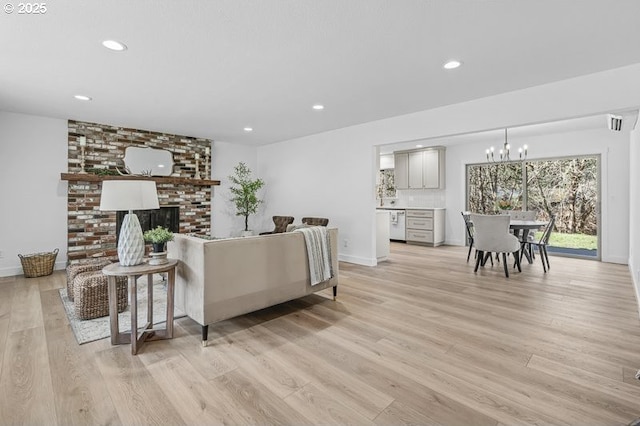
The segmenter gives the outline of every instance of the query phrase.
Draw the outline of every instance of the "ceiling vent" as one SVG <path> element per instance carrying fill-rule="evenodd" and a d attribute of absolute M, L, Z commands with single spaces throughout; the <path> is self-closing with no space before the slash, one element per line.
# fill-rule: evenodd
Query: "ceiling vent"
<path fill-rule="evenodd" d="M 607 114 L 607 122 L 609 130 L 614 131 L 621 131 L 622 127 L 623 117 L 621 116 L 616 115 L 612 114 Z"/>

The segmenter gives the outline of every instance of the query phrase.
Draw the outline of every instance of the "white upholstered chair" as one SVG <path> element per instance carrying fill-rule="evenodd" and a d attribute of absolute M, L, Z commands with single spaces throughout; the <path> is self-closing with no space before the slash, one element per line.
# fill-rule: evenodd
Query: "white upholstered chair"
<path fill-rule="evenodd" d="M 494 253 L 498 254 L 502 253 L 502 258 L 506 277 L 509 277 L 508 267 L 506 254 L 510 253 L 514 254 L 515 264 L 521 273 L 519 250 L 521 246 L 520 241 L 513 235 L 509 233 L 509 227 L 510 217 L 507 215 L 487 215 L 471 214 L 470 218 L 474 226 L 474 242 L 477 253 L 476 263 L 474 272 L 477 272 L 479 265 L 484 266 L 484 261 Z"/>

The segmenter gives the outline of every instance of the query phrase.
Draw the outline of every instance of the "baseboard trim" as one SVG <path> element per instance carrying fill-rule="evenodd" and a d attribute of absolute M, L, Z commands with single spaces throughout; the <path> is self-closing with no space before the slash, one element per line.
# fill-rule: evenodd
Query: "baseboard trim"
<path fill-rule="evenodd" d="M 8 267 L 0 268 L 0 277 L 5 277 L 25 275 L 21 265 L 19 264 L 12 266 Z M 62 270 L 66 269 L 66 260 L 64 261 L 56 261 L 54 265 L 54 270 Z"/>
<path fill-rule="evenodd" d="M 640 270 L 636 274 L 636 269 L 634 264 L 632 258 L 629 258 L 628 265 L 632 280 L 632 284 L 634 288 L 635 294 L 638 310 L 638 315 L 640 319 Z"/>
<path fill-rule="evenodd" d="M 367 258 L 342 254 L 338 256 L 339 261 L 361 265 L 366 266 L 377 266 L 377 259 L 373 258 Z"/>
<path fill-rule="evenodd" d="M 620 264 L 627 265 L 629 260 L 622 257 L 613 256 L 611 257 L 603 258 L 601 259 L 603 262 L 610 263 Z"/>

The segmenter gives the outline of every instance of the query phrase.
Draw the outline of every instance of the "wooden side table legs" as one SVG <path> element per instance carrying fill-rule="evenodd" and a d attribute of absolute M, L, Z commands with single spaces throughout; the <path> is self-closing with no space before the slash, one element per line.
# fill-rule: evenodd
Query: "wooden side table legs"
<path fill-rule="evenodd" d="M 177 260 L 171 260 L 166 264 L 156 266 L 147 264 L 125 267 L 115 264 L 104 267 L 103 271 L 108 277 L 109 310 L 110 318 L 111 341 L 112 345 L 131 343 L 132 354 L 136 355 L 142 344 L 146 341 L 161 340 L 173 338 L 175 279 L 175 268 L 177 264 Z M 153 327 L 153 273 L 167 272 L 168 280 L 167 285 L 166 328 L 158 329 Z M 128 281 L 130 296 L 131 332 L 119 332 L 116 287 L 116 276 L 124 276 L 128 276 Z M 137 278 L 143 275 L 147 275 L 147 289 L 148 293 L 147 310 L 147 321 L 139 332 L 138 321 Z"/>

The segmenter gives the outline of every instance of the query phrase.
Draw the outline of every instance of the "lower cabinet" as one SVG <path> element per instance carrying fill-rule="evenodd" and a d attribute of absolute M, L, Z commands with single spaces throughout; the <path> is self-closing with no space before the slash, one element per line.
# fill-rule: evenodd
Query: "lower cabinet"
<path fill-rule="evenodd" d="M 445 214 L 445 209 L 406 209 L 406 243 L 423 244 L 437 246 L 444 244 Z"/>

